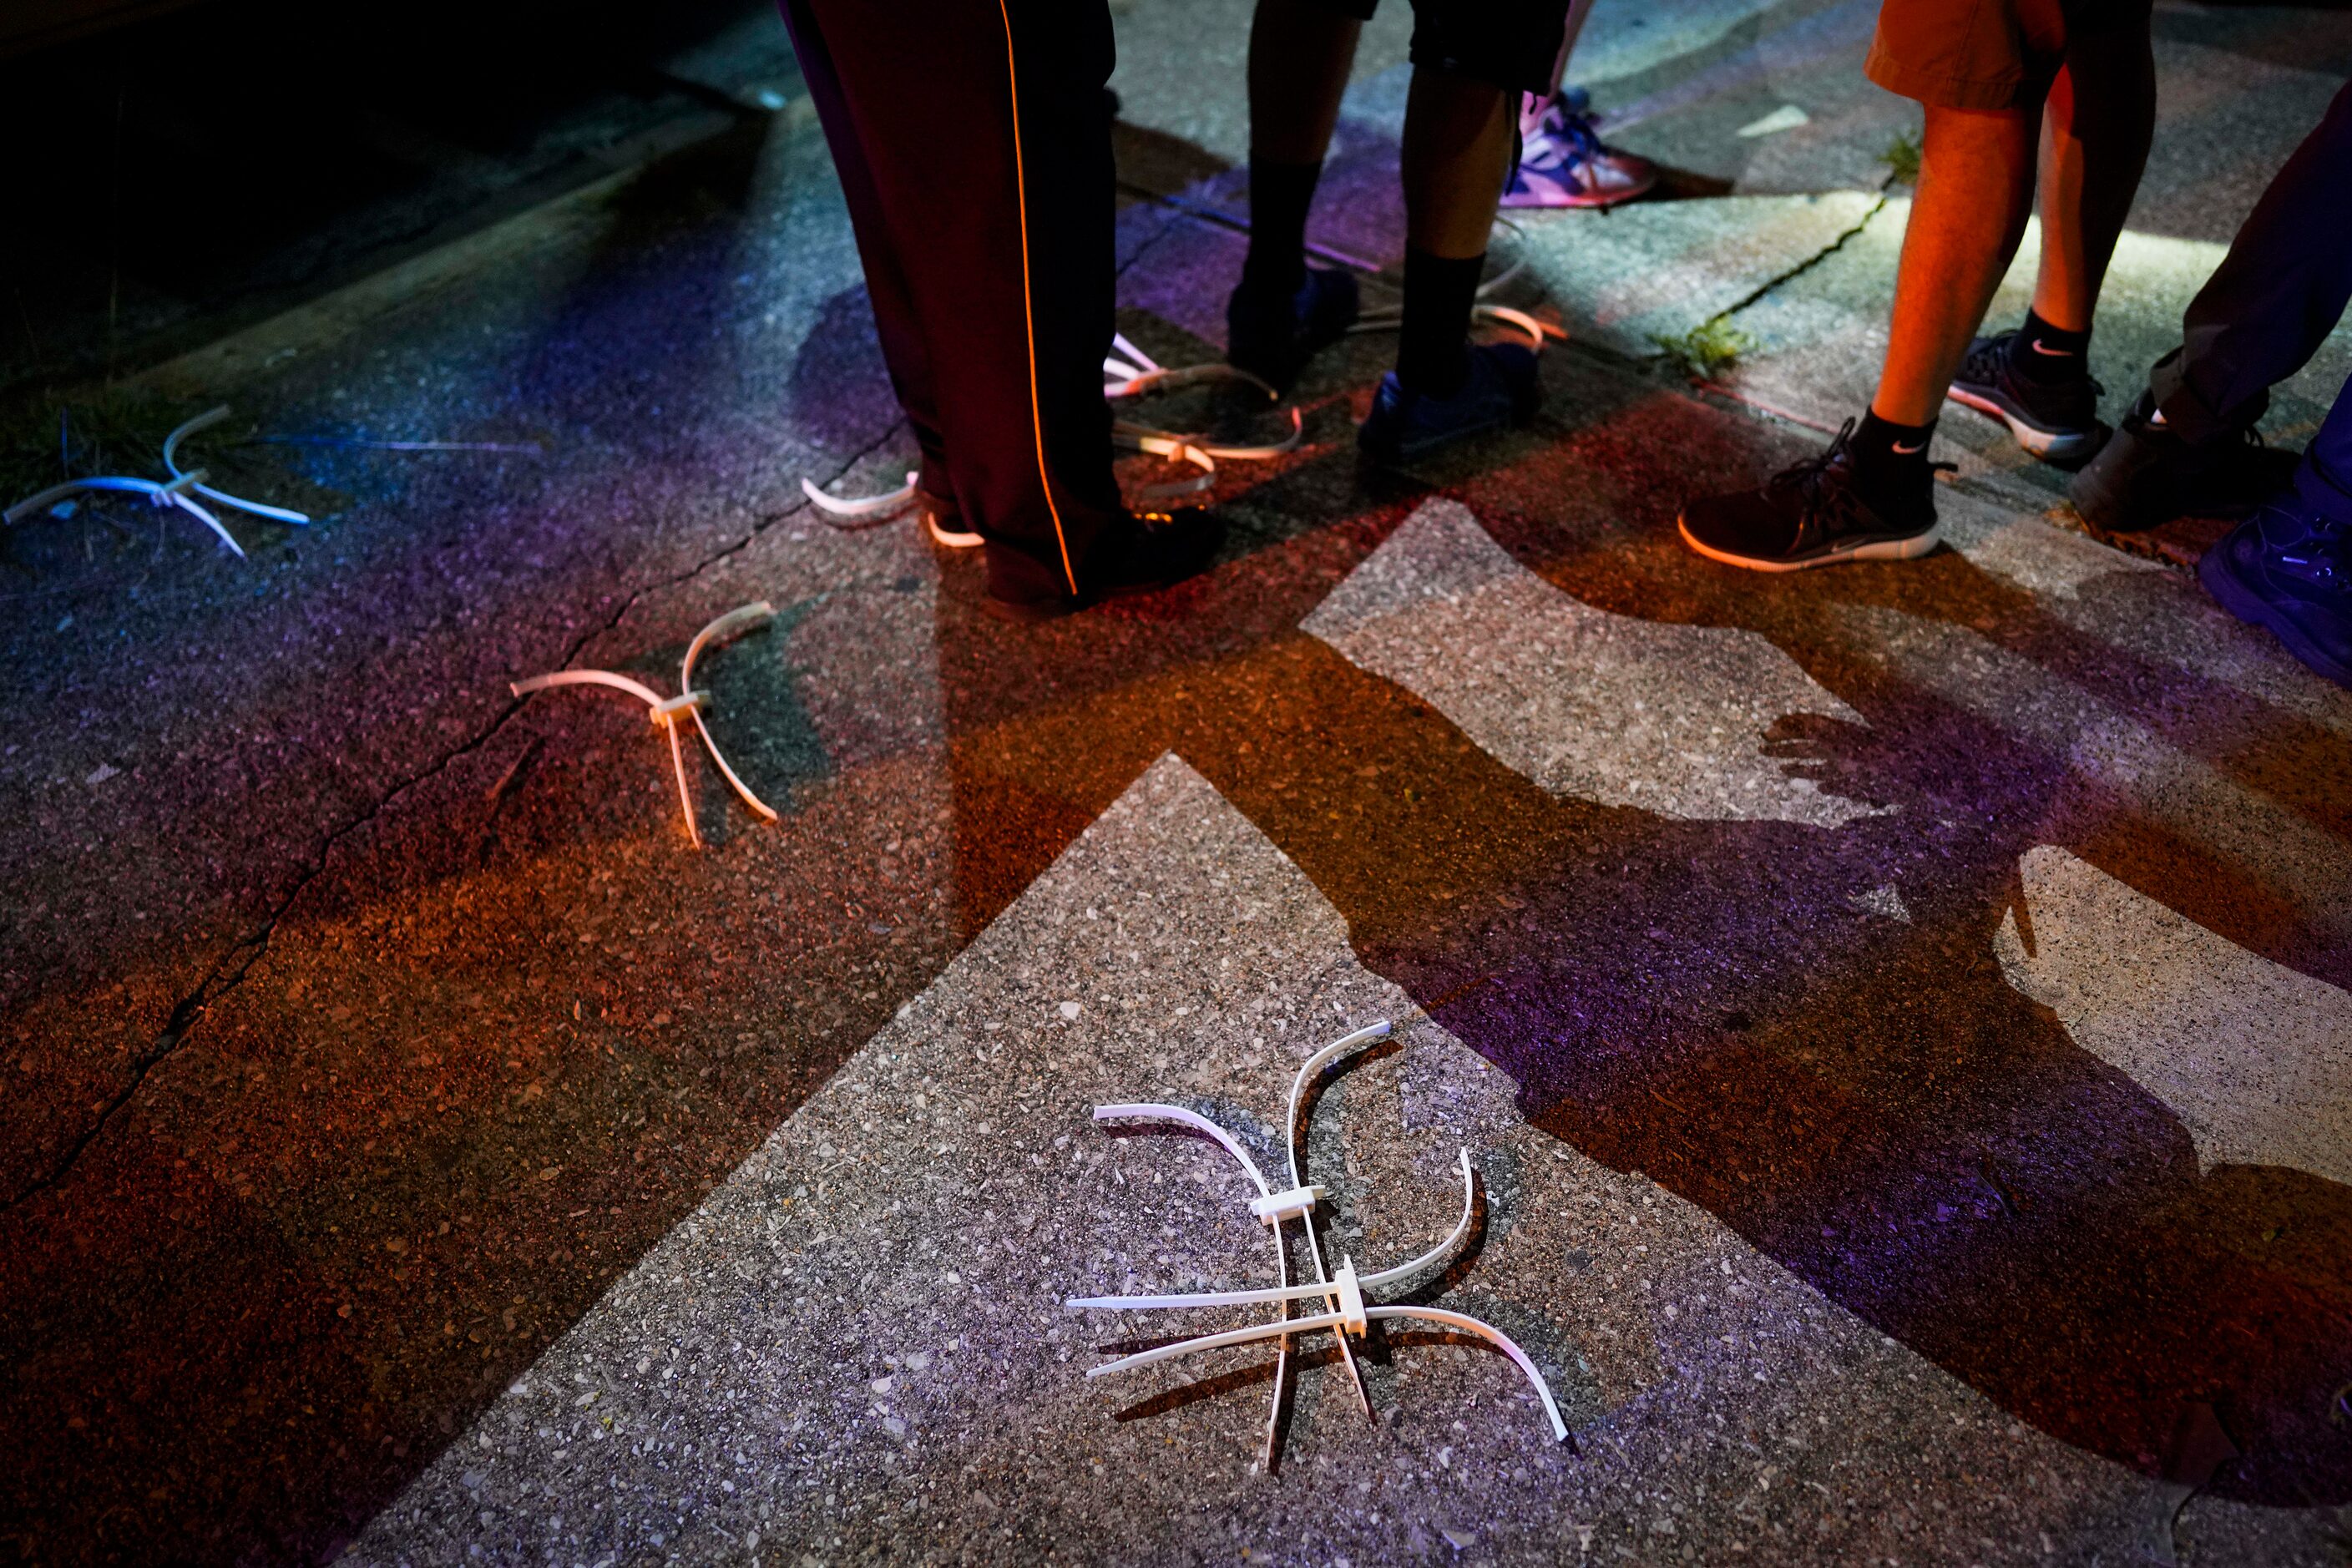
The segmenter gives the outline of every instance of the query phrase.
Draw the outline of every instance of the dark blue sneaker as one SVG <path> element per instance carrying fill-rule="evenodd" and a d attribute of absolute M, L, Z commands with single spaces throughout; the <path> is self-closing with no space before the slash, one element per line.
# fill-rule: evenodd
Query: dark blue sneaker
<path fill-rule="evenodd" d="M 2328 519 L 2292 490 L 2274 498 L 2204 553 L 2199 563 L 2199 576 L 2214 598 L 2240 619 L 2269 628 L 2301 662 L 2340 684 L 2352 687 L 2352 529 Z"/>
<path fill-rule="evenodd" d="M 1359 447 L 1369 459 L 1386 464 L 1409 463 L 1455 440 L 1532 417 L 1540 401 L 1537 357 L 1530 348 L 1512 342 L 1474 346 L 1468 350 L 1469 374 L 1461 390 L 1444 400 L 1406 391 L 1393 371 L 1382 377 L 1370 414 L 1359 431 Z"/>
<path fill-rule="evenodd" d="M 1296 293 L 1289 298 L 1262 299 L 1245 285 L 1235 289 L 1228 300 L 1228 363 L 1261 379 L 1278 392 L 1286 391 L 1314 353 L 1342 337 L 1359 318 L 1360 293 L 1356 277 L 1343 270 L 1309 268 Z"/>

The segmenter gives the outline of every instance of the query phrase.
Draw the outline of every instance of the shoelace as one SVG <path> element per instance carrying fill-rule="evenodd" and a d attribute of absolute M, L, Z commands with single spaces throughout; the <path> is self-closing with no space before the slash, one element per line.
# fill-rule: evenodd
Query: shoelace
<path fill-rule="evenodd" d="M 2303 539 L 2278 550 L 2275 556 L 2280 565 L 2296 578 L 2328 593 L 2352 594 L 2352 531 L 2337 525 L 2325 523 L 2310 529 Z"/>
<path fill-rule="evenodd" d="M 1767 484 L 1768 492 L 1795 492 L 1799 502 L 1798 529 L 1790 549 L 1801 552 L 1811 543 L 1834 539 L 1841 533 L 1855 531 L 1875 521 L 1865 501 L 1854 492 L 1850 476 L 1843 482 L 1832 482 L 1833 470 L 1851 476 L 1853 463 L 1851 439 L 1858 422 L 1850 416 L 1840 427 L 1827 450 L 1775 473 Z M 1956 462 L 1928 462 L 1928 473 L 1958 471 Z"/>
<path fill-rule="evenodd" d="M 1969 353 L 1964 362 L 1962 374 L 1979 382 L 1990 382 L 2009 368 L 2009 342 L 2019 334 L 2013 332 L 1987 339 L 1985 343 Z M 2083 376 L 2095 400 L 2105 395 L 2105 384 L 2084 369 Z"/>

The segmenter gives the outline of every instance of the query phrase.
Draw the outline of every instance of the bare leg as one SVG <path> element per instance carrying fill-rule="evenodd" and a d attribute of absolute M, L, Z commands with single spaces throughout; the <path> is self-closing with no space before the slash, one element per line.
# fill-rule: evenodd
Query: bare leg
<path fill-rule="evenodd" d="M 2053 327 L 2073 331 L 2088 331 L 2104 277 L 2142 174 L 2152 138 L 2155 104 L 2154 67 L 2145 30 L 2133 38 L 2117 32 L 2084 40 L 2052 85 L 2042 128 L 2039 207 L 2042 222 L 2042 243 L 2033 302 L 2034 313 Z"/>
<path fill-rule="evenodd" d="M 1995 290 L 2015 253 L 2032 201 L 2038 116 L 2032 110 L 1964 110 L 1929 107 L 1927 111 L 1920 175 L 1898 268 L 1888 350 L 1872 409 L 1882 420 L 1917 426 L 1934 420 Z"/>
<path fill-rule="evenodd" d="M 1248 78 L 1252 155 L 1286 165 L 1319 164 L 1328 148 L 1357 46 L 1361 24 L 1312 0 L 1258 0 L 1252 26 Z"/>
<path fill-rule="evenodd" d="M 1447 258 L 1477 258 L 1486 252 L 1504 180 L 1508 170 L 1517 105 L 1513 95 L 1501 87 L 1443 69 L 1423 67 L 1414 69 L 1409 94 L 1402 150 L 1402 177 L 1407 207 L 1409 245 L 1429 255 Z"/>

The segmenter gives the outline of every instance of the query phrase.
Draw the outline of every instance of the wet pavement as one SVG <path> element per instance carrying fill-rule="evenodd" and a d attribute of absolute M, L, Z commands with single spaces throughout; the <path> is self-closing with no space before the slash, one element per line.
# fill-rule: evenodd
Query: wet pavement
<path fill-rule="evenodd" d="M 798 483 L 878 489 L 908 466 L 822 140 L 793 108 L 151 372 L 117 413 L 131 432 L 228 400 L 237 416 L 205 460 L 320 518 L 308 531 L 241 521 L 242 562 L 185 519 L 125 508 L 14 531 L 0 791 L 5 1008 L 6 1530 L 31 1561 L 1152 1561 L 2343 1563 L 2352 1523 L 2352 700 L 2220 612 L 2170 560 L 2123 553 L 2068 525 L 2056 479 L 1954 411 L 1940 553 L 1780 580 L 1706 566 L 1673 537 L 1678 499 L 1800 456 L 1867 390 L 1905 195 L 1878 156 L 1916 111 L 1859 83 L 1856 7 L 1712 3 L 1596 17 L 1583 74 L 1684 199 L 1522 221 L 1519 300 L 1561 321 L 1538 423 L 1401 477 L 1360 473 L 1350 432 L 1388 344 L 1360 337 L 1312 371 L 1298 454 L 1220 475 L 1234 542 L 1208 578 L 1150 603 L 1016 631 L 980 614 L 977 563 L 932 551 L 910 524 L 828 528 Z M 1277 1468 L 1259 1469 L 1274 1357 L 1244 1349 L 1090 1382 L 1097 1347 L 1186 1331 L 1177 1314 L 1121 1324 L 1063 1311 L 1067 1295 L 1263 1285 L 1265 1246 L 1213 1145 L 1095 1128 L 1101 1101 L 1164 1099 L 1213 1115 L 1277 1163 L 1284 1089 L 1313 1047 L 1380 1016 L 1398 1040 L 1328 1080 L 1307 1137 L 1335 1246 L 1369 1268 L 1424 1250 L 1454 1222 L 1461 1148 L 1480 1175 L 1472 1250 L 1410 1299 L 1478 1315 L 1527 1347 L 1571 1427 L 1557 1445 L 1511 1363 L 1425 1324 L 1368 1339 L 1369 1424 L 1327 1339 L 1306 1339 Z M 2163 140 L 2097 340 L 2110 416 L 2352 50 L 2352 26 L 2318 12 L 2165 7 Z M 1168 363 L 1213 354 L 1239 238 L 1150 195 L 1238 209 L 1238 86 L 1185 74 L 1196 42 L 1232 58 L 1246 6 L 1135 4 L 1122 12 L 1122 329 Z M 612 692 L 509 693 L 510 679 L 571 666 L 624 671 L 667 691 L 698 627 L 761 599 L 778 617 L 701 662 L 718 744 L 782 820 L 761 824 L 690 758 L 706 848 L 687 844 L 659 732 Z M 1392 263 L 1402 16 L 1370 33 L 1315 235 Z M 1681 380 L 1653 344 L 1728 310 L 1754 346 L 1712 389 Z M 2292 442 L 2352 364 L 2339 339 L 2278 403 L 2272 433 Z"/>

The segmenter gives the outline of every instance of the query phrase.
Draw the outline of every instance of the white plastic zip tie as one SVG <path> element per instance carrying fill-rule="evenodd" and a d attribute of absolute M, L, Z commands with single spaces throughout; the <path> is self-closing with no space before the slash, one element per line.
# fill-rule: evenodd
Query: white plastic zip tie
<path fill-rule="evenodd" d="M 1208 1135 L 1227 1151 L 1242 1166 L 1262 1199 L 1270 1195 L 1268 1184 L 1252 1157 L 1230 1133 L 1209 1119 L 1184 1108 L 1153 1102 L 1097 1107 L 1092 1115 L 1097 1122 L 1118 1120 L 1158 1121 L 1185 1126 Z M 1270 1471 L 1275 1461 L 1288 1363 L 1288 1342 L 1286 1334 L 1278 1347 L 1276 1383 L 1264 1446 L 1264 1462 Z M 1276 1258 L 1278 1288 L 1287 1289 L 1290 1284 L 1286 1249 L 1278 1222 L 1269 1227 Z"/>
<path fill-rule="evenodd" d="M 1464 1213 L 1450 1235 L 1426 1253 L 1387 1269 L 1359 1276 L 1351 1258 L 1343 1258 L 1335 1274 L 1325 1271 L 1310 1214 L 1324 1190 L 1303 1180 L 1298 1117 L 1306 1089 L 1330 1061 L 1391 1034 L 1389 1021 L 1381 1020 L 1336 1040 L 1310 1056 L 1293 1081 L 1286 1131 L 1293 1187 L 1286 1193 L 1274 1194 L 1248 1153 L 1230 1133 L 1201 1114 L 1173 1105 L 1140 1104 L 1097 1107 L 1095 1120 L 1146 1119 L 1178 1123 L 1210 1135 L 1236 1159 L 1259 1191 L 1249 1207 L 1275 1231 L 1281 1283 L 1271 1289 L 1199 1293 L 1072 1298 L 1065 1303 L 1068 1310 L 1164 1310 L 1275 1304 L 1283 1315 L 1267 1321 L 1149 1349 L 1090 1369 L 1087 1377 L 1104 1376 L 1209 1350 L 1276 1340 L 1277 1358 L 1265 1458 L 1271 1468 L 1286 1382 L 1292 1336 L 1331 1330 L 1351 1373 L 1357 1372 L 1349 1340 L 1362 1337 L 1372 1321 L 1409 1319 L 1429 1321 L 1482 1337 L 1507 1355 L 1533 1385 L 1557 1441 L 1565 1441 L 1569 1432 L 1542 1373 L 1518 1345 L 1497 1329 L 1467 1315 L 1439 1308 L 1367 1304 L 1362 1292 L 1397 1284 L 1454 1258 L 1469 1236 L 1475 1211 L 1475 1175 L 1467 1149 L 1458 1152 L 1464 1184 Z M 1290 1216 L 1305 1221 L 1318 1279 L 1291 1285 L 1280 1225 Z M 1328 1310 L 1302 1317 L 1288 1316 L 1291 1302 L 1320 1300 Z"/>
<path fill-rule="evenodd" d="M 1531 348 L 1539 353 L 1549 341 L 1567 339 L 1564 328 L 1546 322 L 1517 308 L 1480 302 L 1473 306 L 1472 321 L 1506 326 L 1526 336 Z M 1402 322 L 1402 307 L 1364 313 L 1348 331 L 1352 334 L 1384 332 L 1401 330 Z"/>
<path fill-rule="evenodd" d="M 1112 355 L 1104 359 L 1105 397 L 1112 402 L 1150 392 L 1218 382 L 1239 382 L 1261 390 L 1271 403 L 1280 396 L 1274 387 L 1250 372 L 1224 362 L 1209 362 L 1187 367 L 1163 367 L 1120 333 L 1114 333 Z"/>
<path fill-rule="evenodd" d="M 11 506 L 0 519 L 10 524 L 45 510 L 58 500 L 79 492 L 113 491 L 145 495 L 156 506 L 175 505 L 205 524 L 229 551 L 242 559 L 246 553 L 214 514 L 186 495 L 185 490 L 206 476 L 202 469 L 164 483 L 130 477 L 97 477 L 70 480 L 50 488 Z"/>
<path fill-rule="evenodd" d="M 1542 321 L 1527 311 L 1490 302 L 1491 297 L 1513 281 L 1526 269 L 1527 263 L 1523 253 L 1496 275 L 1479 283 L 1472 313 L 1473 321 L 1504 325 L 1527 336 L 1532 350 L 1540 353 L 1549 340 L 1566 341 L 1566 329 Z M 1400 331 L 1403 321 L 1402 304 L 1362 313 L 1349 329 L 1350 335 Z M 1515 222 L 1498 216 L 1495 226 L 1507 232 L 1514 240 L 1524 244 L 1525 233 Z"/>
<path fill-rule="evenodd" d="M 307 526 L 311 520 L 306 513 L 237 498 L 202 483 L 192 483 L 193 490 L 219 504 L 285 523 Z M 219 405 L 184 423 L 167 435 L 162 447 L 163 462 L 175 481 L 188 477 L 176 463 L 176 450 L 183 438 L 227 418 L 231 410 L 226 405 Z"/>
<path fill-rule="evenodd" d="M 163 483 L 135 477 L 110 476 L 70 479 L 15 503 L 0 515 L 0 522 L 14 524 L 78 493 L 106 491 L 145 495 L 154 506 L 176 506 L 203 522 L 232 553 L 242 559 L 246 553 L 215 513 L 194 499 L 190 491 L 223 505 L 285 523 L 306 526 L 311 520 L 304 513 L 232 497 L 204 483 L 208 475 L 205 469 L 183 470 L 177 463 L 177 447 L 185 437 L 226 417 L 230 410 L 225 405 L 205 412 L 168 433 L 162 447 L 163 462 L 172 478 Z"/>
<path fill-rule="evenodd" d="M 902 486 L 885 493 L 863 499 L 841 499 L 827 494 L 804 476 L 800 481 L 803 495 L 827 519 L 849 521 L 877 521 L 892 516 L 914 503 L 917 494 L 918 473 L 909 470 Z"/>
<path fill-rule="evenodd" d="M 1297 405 L 1290 406 L 1291 431 L 1281 441 L 1252 446 L 1221 445 L 1127 420 L 1113 420 L 1113 443 L 1120 447 L 1187 461 L 1202 471 L 1192 478 L 1144 487 L 1138 491 L 1140 500 L 1168 500 L 1201 493 L 1214 484 L 1217 461 L 1266 461 L 1296 450 L 1303 439 L 1303 416 Z M 1120 332 L 1113 334 L 1113 353 L 1104 360 L 1105 399 L 1115 402 L 1149 393 L 1218 382 L 1242 383 L 1260 390 L 1271 403 L 1280 395 L 1271 385 L 1249 372 L 1219 361 L 1185 367 L 1163 367 Z"/>
<path fill-rule="evenodd" d="M 646 704 L 653 723 L 665 731 L 689 840 L 698 848 L 703 845 L 684 768 L 677 728 L 681 715 L 690 715 L 709 756 L 740 799 L 762 820 L 776 821 L 779 815 L 754 794 L 724 759 L 701 714 L 709 694 L 692 689 L 692 672 L 697 658 L 709 647 L 730 639 L 772 620 L 775 613 L 770 602 L 762 601 L 737 607 L 706 625 L 690 642 L 681 662 L 680 696 L 667 699 L 634 679 L 604 670 L 563 670 L 511 682 L 510 689 L 518 698 L 558 687 L 601 686 L 623 691 Z"/>
<path fill-rule="evenodd" d="M 1127 420 L 1112 421 L 1113 446 L 1190 463 L 1201 472 L 1191 478 L 1141 487 L 1136 493 L 1140 500 L 1168 500 L 1202 493 L 1213 486 L 1218 461 L 1266 461 L 1296 450 L 1304 439 L 1301 410 L 1293 405 L 1289 435 L 1276 443 L 1231 447 Z M 1150 393 L 1220 382 L 1244 383 L 1263 392 L 1270 403 L 1279 399 L 1276 389 L 1246 370 L 1218 361 L 1183 367 L 1164 367 L 1121 333 L 1114 333 L 1111 353 L 1103 362 L 1105 400 L 1114 403 Z M 804 497 L 830 520 L 858 522 L 877 521 L 902 510 L 916 500 L 916 473 L 909 472 L 903 487 L 871 498 L 852 499 L 831 497 L 804 476 L 800 482 Z"/>

